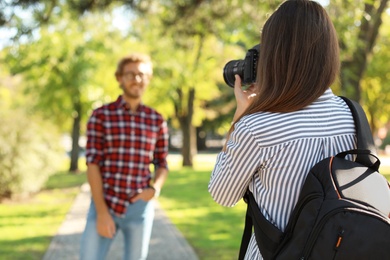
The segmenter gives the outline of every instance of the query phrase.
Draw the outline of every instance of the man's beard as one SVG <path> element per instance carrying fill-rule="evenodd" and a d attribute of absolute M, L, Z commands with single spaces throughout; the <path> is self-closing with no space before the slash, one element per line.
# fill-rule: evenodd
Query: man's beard
<path fill-rule="evenodd" d="M 130 91 L 122 85 L 120 86 L 123 91 L 123 93 L 127 98 L 134 99 L 139 99 L 141 96 L 142 95 L 138 93 L 138 91 L 136 95 L 135 95 L 130 92 L 132 91 Z"/>

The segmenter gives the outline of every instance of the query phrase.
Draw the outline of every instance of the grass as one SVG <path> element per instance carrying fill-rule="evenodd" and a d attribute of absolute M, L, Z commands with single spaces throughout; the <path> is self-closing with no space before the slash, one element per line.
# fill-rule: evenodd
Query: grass
<path fill-rule="evenodd" d="M 87 181 L 86 179 L 86 175 L 84 173 L 76 174 L 70 174 L 67 172 L 61 172 L 53 176 L 46 182 L 45 186 L 45 190 L 56 190 L 61 189 L 76 188 Z"/>
<path fill-rule="evenodd" d="M 237 259 L 244 221 L 245 213 L 245 205 L 242 201 L 232 208 L 225 208 L 215 203 L 210 196 L 207 190 L 207 186 L 210 176 L 210 170 L 193 170 L 186 167 L 181 170 L 170 171 L 170 175 L 163 189 L 161 198 L 159 199 L 160 203 L 171 220 L 183 234 L 193 247 L 200 258 L 205 260 L 210 259 Z"/>
<path fill-rule="evenodd" d="M 61 172 L 52 176 L 49 180 L 44 190 L 28 199 L 21 201 L 10 201 L 0 204 L 0 243 L 0 259 L 8 260 L 21 259 L 42 259 L 43 256 L 52 238 L 55 234 L 79 191 L 79 186 L 86 181 L 84 174 L 73 175 L 63 172 Z"/>
<path fill-rule="evenodd" d="M 181 157 L 170 155 L 168 159 L 170 167 L 170 174 L 163 189 L 159 200 L 167 215 L 183 234 L 194 248 L 201 260 L 222 259 L 237 259 L 238 252 L 244 223 L 245 211 L 245 203 L 239 202 L 235 208 L 225 208 L 215 203 L 211 198 L 207 190 L 207 186 L 215 159 L 215 155 L 197 155 L 194 160 L 195 169 L 181 168 Z M 59 172 L 49 179 L 43 191 L 26 200 L 20 201 L 8 201 L 0 205 L 0 259 L 42 259 L 49 244 L 63 220 L 79 190 L 80 185 L 86 181 L 86 174 L 69 174 L 65 172 Z M 383 166 L 380 171 L 390 180 L 390 166 Z"/>

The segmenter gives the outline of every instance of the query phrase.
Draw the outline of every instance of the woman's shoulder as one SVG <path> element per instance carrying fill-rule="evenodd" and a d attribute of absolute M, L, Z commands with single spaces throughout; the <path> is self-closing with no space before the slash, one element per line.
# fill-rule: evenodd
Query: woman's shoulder
<path fill-rule="evenodd" d="M 258 123 L 264 126 L 269 125 L 281 124 L 282 125 L 288 125 L 294 122 L 298 122 L 301 120 L 309 120 L 315 118 L 327 118 L 330 116 L 344 116 L 348 118 L 351 117 L 351 114 L 348 106 L 342 98 L 333 94 L 331 91 L 327 91 L 319 98 L 313 102 L 309 105 L 299 110 L 288 112 L 283 113 L 279 112 L 258 112 L 244 116 L 243 121 L 252 125 Z"/>
<path fill-rule="evenodd" d="M 238 129 L 242 128 L 249 132 L 263 142 L 267 140 L 272 140 L 272 143 L 286 142 L 298 139 L 315 138 L 322 138 L 328 136 L 350 134 L 354 134 L 354 122 L 349 108 L 341 98 L 335 96 L 328 99 L 314 102 L 305 108 L 295 111 L 286 113 L 264 112 L 259 112 L 244 116 L 236 126 Z"/>

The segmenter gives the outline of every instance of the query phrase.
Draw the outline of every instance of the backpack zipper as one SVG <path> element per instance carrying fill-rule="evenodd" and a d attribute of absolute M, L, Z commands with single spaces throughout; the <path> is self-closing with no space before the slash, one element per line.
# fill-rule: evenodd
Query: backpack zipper
<path fill-rule="evenodd" d="M 341 244 L 343 237 L 344 232 L 345 232 L 343 228 L 341 227 L 340 226 L 336 242 L 334 249 L 335 250 L 337 251 Z"/>

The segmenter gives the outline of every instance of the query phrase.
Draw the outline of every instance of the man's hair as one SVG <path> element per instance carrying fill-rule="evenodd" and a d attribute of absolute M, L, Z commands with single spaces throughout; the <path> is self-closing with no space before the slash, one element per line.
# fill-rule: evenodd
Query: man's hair
<path fill-rule="evenodd" d="M 151 69 L 151 74 L 152 72 L 152 62 L 150 56 L 140 53 L 133 53 L 124 57 L 118 62 L 117 67 L 115 72 L 115 76 L 117 76 L 117 77 L 121 75 L 123 71 L 123 68 L 129 63 L 145 63 L 150 65 Z"/>
<path fill-rule="evenodd" d="M 257 75 L 256 89 L 257 97 L 244 114 L 249 114 L 261 111 L 278 112 L 290 112 L 298 110 L 310 104 L 323 94 L 337 78 L 340 70 L 339 49 L 336 31 L 324 8 L 319 4 L 313 1 L 303 0 L 287 0 L 267 19 L 262 31 L 260 54 Z"/>

